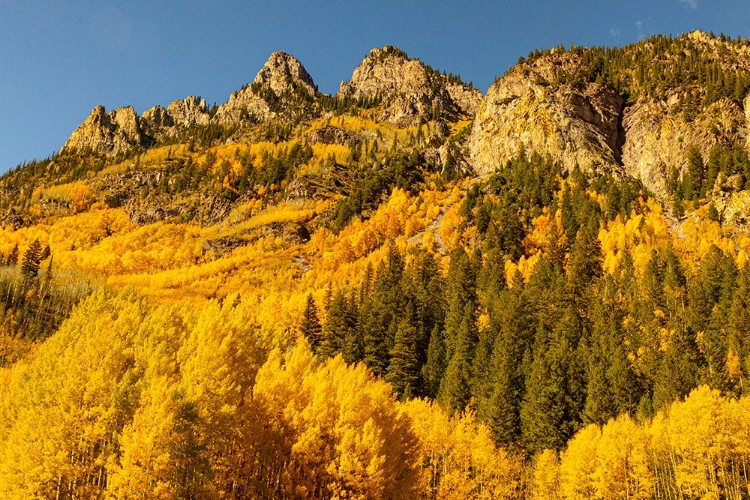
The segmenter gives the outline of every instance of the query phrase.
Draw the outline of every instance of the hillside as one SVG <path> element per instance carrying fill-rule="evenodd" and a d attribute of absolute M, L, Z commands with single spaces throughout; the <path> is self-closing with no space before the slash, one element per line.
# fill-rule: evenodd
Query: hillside
<path fill-rule="evenodd" d="M 747 495 L 750 425 L 745 375 L 750 369 L 749 295 L 750 137 L 750 44 L 696 32 L 676 38 L 659 36 L 619 48 L 561 48 L 531 53 L 496 81 L 486 94 L 390 46 L 371 50 L 334 97 L 321 93 L 300 60 L 275 51 L 253 80 L 213 108 L 195 95 L 144 111 L 95 107 L 55 156 L 16 167 L 0 180 L 0 498 L 674 498 L 743 498 Z"/>

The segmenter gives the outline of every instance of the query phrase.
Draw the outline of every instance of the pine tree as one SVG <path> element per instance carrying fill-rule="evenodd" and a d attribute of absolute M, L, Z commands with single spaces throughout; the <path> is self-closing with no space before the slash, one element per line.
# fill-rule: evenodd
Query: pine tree
<path fill-rule="evenodd" d="M 361 308 L 360 319 L 360 328 L 363 344 L 363 361 L 376 375 L 383 376 L 385 375 L 389 360 L 388 331 L 389 326 L 388 321 L 391 311 L 388 311 L 379 299 L 364 302 Z"/>
<path fill-rule="evenodd" d="M 41 262 L 41 257 L 42 249 L 38 239 L 35 239 L 29 246 L 24 254 L 21 267 L 21 273 L 26 284 L 31 283 L 37 278 Z"/>
<path fill-rule="evenodd" d="M 437 397 L 439 390 L 447 365 L 445 348 L 443 340 L 443 334 L 440 325 L 436 324 L 433 328 L 430 337 L 426 362 L 422 368 L 422 375 L 424 382 L 424 391 L 426 396 L 433 398 Z"/>
<path fill-rule="evenodd" d="M 464 410 L 471 399 L 472 366 L 478 339 L 475 321 L 475 315 L 473 303 L 466 303 L 463 318 L 457 336 L 454 352 L 448 363 L 445 375 L 442 381 L 438 397 L 441 404 L 450 415 Z"/>
<path fill-rule="evenodd" d="M 447 357 L 452 357 L 457 341 L 458 333 L 465 316 L 465 312 L 468 307 L 473 311 L 476 306 L 476 274 L 474 265 L 462 247 L 458 246 L 452 253 L 446 281 L 446 293 L 447 311 L 445 321 L 445 341 Z"/>
<path fill-rule="evenodd" d="M 359 314 L 357 306 L 357 297 L 353 290 L 347 302 L 346 317 L 346 328 L 342 347 L 341 351 L 344 361 L 349 364 L 354 364 L 363 360 L 364 356 L 364 344 L 361 330 L 358 326 L 358 320 Z"/>
<path fill-rule="evenodd" d="M 534 346 L 532 366 L 521 411 L 522 438 L 525 446 L 532 453 L 548 448 L 560 450 L 579 427 L 581 420 L 585 390 L 583 382 L 584 376 L 581 370 L 582 364 L 577 354 L 577 344 L 580 337 L 580 326 L 579 321 L 572 308 L 567 308 L 547 341 L 548 332 L 538 331 Z"/>
<path fill-rule="evenodd" d="M 728 321 L 729 333 L 728 343 L 730 347 L 739 357 L 742 375 L 750 373 L 750 264 L 746 263 L 739 273 Z M 743 389 L 747 391 L 747 384 L 743 384 Z"/>
<path fill-rule="evenodd" d="M 331 301 L 330 307 L 327 314 L 327 320 L 322 329 L 322 340 L 318 349 L 318 355 L 323 359 L 333 357 L 344 349 L 346 340 L 351 337 L 350 331 L 357 325 L 353 324 L 353 319 L 347 299 L 341 291 L 337 291 Z"/>
<path fill-rule="evenodd" d="M 316 352 L 322 340 L 322 328 L 318 317 L 317 308 L 312 294 L 308 294 L 307 299 L 306 306 L 300 326 L 300 331 L 308 341 L 314 353 Z"/>
<path fill-rule="evenodd" d="M 390 352 L 390 360 L 385 377 L 386 381 L 390 383 L 396 392 L 403 398 L 413 397 L 420 393 L 420 366 L 417 348 L 417 329 L 411 323 L 407 317 L 399 323 L 395 337 L 394 345 Z"/>
<path fill-rule="evenodd" d="M 574 298 L 580 300 L 585 294 L 585 290 L 592 285 L 594 280 L 600 276 L 602 272 L 601 260 L 602 260 L 600 244 L 592 230 L 587 226 L 583 226 L 578 232 L 574 243 L 571 248 L 570 259 L 568 273 L 568 281 Z"/>
<path fill-rule="evenodd" d="M 699 362 L 700 356 L 693 336 L 688 331 L 678 330 L 673 336 L 661 361 L 654 381 L 653 398 L 653 406 L 654 410 L 662 409 L 676 400 L 687 396 L 692 389 L 697 387 L 699 378 Z"/>

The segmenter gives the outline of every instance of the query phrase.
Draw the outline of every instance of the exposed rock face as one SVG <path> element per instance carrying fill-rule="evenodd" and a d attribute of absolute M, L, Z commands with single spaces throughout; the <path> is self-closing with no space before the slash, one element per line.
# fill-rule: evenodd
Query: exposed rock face
<path fill-rule="evenodd" d="M 456 81 L 452 81 L 446 76 L 430 71 L 418 60 L 410 59 L 400 50 L 390 46 L 373 50 L 354 71 L 351 80 L 342 84 L 337 95 L 339 98 L 366 99 L 380 99 L 388 104 L 377 118 L 381 120 L 387 120 L 402 127 L 418 124 L 421 120 L 430 120 L 435 111 L 450 121 L 456 121 L 462 116 L 470 116 L 474 114 L 481 99 L 481 93 L 477 90 Z"/>
<path fill-rule="evenodd" d="M 194 96 L 188 96 L 187 98 L 170 103 L 167 110 L 175 125 L 183 127 L 188 127 L 193 124 L 200 125 L 207 125 L 210 120 L 207 106 L 205 100 Z"/>
<path fill-rule="evenodd" d="M 165 108 L 157 105 L 145 111 L 142 116 L 142 122 L 145 128 L 151 127 L 158 128 L 171 127 L 175 124 L 173 118 Z"/>
<path fill-rule="evenodd" d="M 107 154 L 117 154 L 143 144 L 143 137 L 140 130 L 138 117 L 132 107 L 119 108 L 108 113 L 102 105 L 95 107 L 87 118 L 73 133 L 62 148 L 63 151 L 83 151 Z"/>
<path fill-rule="evenodd" d="M 303 89 L 312 96 L 317 95 L 317 90 L 311 77 L 299 61 L 289 54 L 282 52 L 274 52 L 257 75 L 253 83 L 236 92 L 232 93 L 227 103 L 220 106 L 216 113 L 215 120 L 222 125 L 234 125 L 247 120 L 267 120 L 275 115 L 279 104 L 279 99 L 293 92 L 299 88 Z"/>
<path fill-rule="evenodd" d="M 625 170 L 630 176 L 640 179 L 646 187 L 661 198 L 668 196 L 668 180 L 672 169 L 676 168 L 682 173 L 688 166 L 688 152 L 692 146 L 698 146 L 704 158 L 707 158 L 709 150 L 718 143 L 728 144 L 739 138 L 742 130 L 747 126 L 745 112 L 734 102 L 727 100 L 718 101 L 705 108 L 701 108 L 695 118 L 689 121 L 677 110 L 678 96 L 674 94 L 664 100 L 642 98 L 626 110 L 623 122 L 626 140 L 622 152 L 622 159 Z"/>
<path fill-rule="evenodd" d="M 564 170 L 569 171 L 577 165 L 584 170 L 610 171 L 616 174 L 620 172 L 618 145 L 621 136 L 618 130 L 619 118 L 624 103 L 622 97 L 611 88 L 594 83 L 582 83 L 575 86 L 565 83 L 564 75 L 577 70 L 582 63 L 579 57 L 572 54 L 543 57 L 530 64 L 525 64 L 514 68 L 490 88 L 477 113 L 469 140 L 469 154 L 475 170 L 480 176 L 489 173 L 517 155 L 522 150 L 548 155 L 560 160 Z"/>
<path fill-rule="evenodd" d="M 151 138 L 174 137 L 182 130 L 194 125 L 206 125 L 210 122 L 210 118 L 205 100 L 194 96 L 189 96 L 184 99 L 171 102 L 167 109 L 160 106 L 156 106 L 144 112 L 141 121 L 142 128 Z"/>
<path fill-rule="evenodd" d="M 330 126 L 327 126 L 315 129 L 307 135 L 308 141 L 311 143 L 334 144 L 344 145 L 352 142 L 355 140 L 350 133 L 338 127 Z"/>
<path fill-rule="evenodd" d="M 280 51 L 273 52 L 268 60 L 255 77 L 253 84 L 266 85 L 278 96 L 288 91 L 292 91 L 299 86 L 305 88 L 310 95 L 315 95 L 317 89 L 311 77 L 299 60 L 287 53 Z"/>

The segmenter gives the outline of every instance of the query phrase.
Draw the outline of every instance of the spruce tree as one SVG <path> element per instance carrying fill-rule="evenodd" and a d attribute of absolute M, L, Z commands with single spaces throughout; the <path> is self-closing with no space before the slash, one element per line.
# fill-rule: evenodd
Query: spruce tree
<path fill-rule="evenodd" d="M 433 398 L 437 397 L 439 390 L 447 365 L 445 348 L 443 340 L 443 333 L 440 325 L 436 324 L 433 328 L 430 337 L 426 361 L 421 371 L 424 382 L 424 392 L 426 396 Z"/>
<path fill-rule="evenodd" d="M 560 450 L 580 426 L 585 393 L 584 382 L 584 375 L 581 370 L 582 363 L 577 353 L 577 344 L 580 337 L 580 322 L 571 308 L 567 308 L 551 335 L 543 330 L 538 331 L 534 346 L 531 372 L 526 385 L 526 393 L 521 408 L 521 422 L 523 443 L 532 454 L 547 448 Z"/>
<path fill-rule="evenodd" d="M 21 267 L 21 272 L 24 282 L 28 284 L 34 281 L 38 275 L 41 262 L 41 258 L 42 250 L 40 242 L 36 238 L 29 246 L 24 254 Z"/>
<path fill-rule="evenodd" d="M 472 366 L 478 340 L 478 335 L 475 322 L 475 315 L 473 303 L 466 303 L 463 318 L 458 331 L 454 352 L 448 363 L 445 375 L 442 381 L 439 394 L 439 401 L 450 415 L 464 410 L 471 399 Z"/>
<path fill-rule="evenodd" d="M 458 333 L 468 307 L 473 311 L 476 306 L 476 274 L 474 265 L 462 247 L 458 246 L 452 253 L 446 281 L 446 293 L 447 311 L 445 321 L 445 345 L 448 359 L 452 356 L 457 342 Z"/>
<path fill-rule="evenodd" d="M 362 305 L 360 315 L 360 323 L 359 327 L 361 332 L 363 344 L 363 361 L 376 375 L 381 376 L 385 375 L 389 360 L 388 331 L 389 326 L 388 321 L 390 313 L 385 306 L 378 298 L 374 300 L 367 301 Z"/>
<path fill-rule="evenodd" d="M 399 324 L 396 332 L 394 345 L 390 352 L 390 362 L 384 379 L 391 384 L 397 394 L 405 399 L 420 394 L 420 366 L 417 348 L 417 329 L 413 326 L 408 318 L 403 318 Z"/>
<path fill-rule="evenodd" d="M 347 299 L 341 291 L 337 291 L 333 297 L 327 313 L 327 320 L 322 329 L 322 339 L 318 349 L 318 355 L 323 359 L 333 357 L 344 349 L 347 338 L 351 336 L 350 330 L 356 328 L 353 319 Z"/>
<path fill-rule="evenodd" d="M 300 330 L 307 340 L 313 352 L 316 352 L 322 340 L 322 328 L 318 316 L 317 308 L 312 294 L 308 294 L 305 309 L 302 320 L 300 324 Z"/>

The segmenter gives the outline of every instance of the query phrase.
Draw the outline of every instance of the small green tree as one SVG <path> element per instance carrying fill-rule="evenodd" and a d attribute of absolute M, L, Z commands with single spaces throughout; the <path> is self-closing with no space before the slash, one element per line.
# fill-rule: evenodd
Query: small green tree
<path fill-rule="evenodd" d="M 300 325 L 300 331 L 308 341 L 313 351 L 315 352 L 320 344 L 322 329 L 319 319 L 316 305 L 312 294 L 308 294 L 306 306 Z"/>
<path fill-rule="evenodd" d="M 28 283 L 36 279 L 38 275 L 41 262 L 42 249 L 38 239 L 35 239 L 29 246 L 24 254 L 21 267 L 21 273 L 25 282 Z"/>

